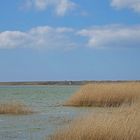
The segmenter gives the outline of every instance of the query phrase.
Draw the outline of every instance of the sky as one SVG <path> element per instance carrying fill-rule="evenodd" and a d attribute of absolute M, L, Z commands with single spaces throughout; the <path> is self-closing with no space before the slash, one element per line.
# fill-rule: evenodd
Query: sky
<path fill-rule="evenodd" d="M 6 82 L 11 81 L 39 81 L 62 80 L 140 80 L 140 0 L 0 0 L 0 81 Z"/>

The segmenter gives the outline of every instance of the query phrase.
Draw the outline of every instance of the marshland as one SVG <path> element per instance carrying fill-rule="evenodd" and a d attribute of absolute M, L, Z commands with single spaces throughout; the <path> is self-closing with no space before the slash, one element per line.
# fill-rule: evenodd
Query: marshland
<path fill-rule="evenodd" d="M 109 140 L 139 140 L 140 138 L 140 98 L 140 82 L 135 82 L 95 82 L 82 85 L 23 85 L 14 86 L 12 85 L 0 86 L 0 140 L 45 140 L 43 139 L 50 140 Z"/>

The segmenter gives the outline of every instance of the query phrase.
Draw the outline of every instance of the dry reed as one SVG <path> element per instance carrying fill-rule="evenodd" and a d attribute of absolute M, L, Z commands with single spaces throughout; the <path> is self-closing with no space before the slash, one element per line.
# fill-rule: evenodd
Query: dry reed
<path fill-rule="evenodd" d="M 0 106 L 0 114 L 4 114 L 19 115 L 24 115 L 29 114 L 34 112 L 30 109 L 30 108 L 23 104 L 18 102 L 12 102 L 10 103 L 1 103 Z"/>
<path fill-rule="evenodd" d="M 140 83 L 138 82 L 129 82 L 127 83 L 102 83 L 88 84 L 81 87 L 79 91 L 70 98 L 65 104 L 67 106 L 95 106 L 102 107 L 107 106 L 109 107 L 114 106 L 112 107 L 123 105 L 121 104 L 126 103 L 130 104 L 134 102 L 138 99 L 140 98 Z"/>
<path fill-rule="evenodd" d="M 71 124 L 65 128 L 58 131 L 53 135 L 49 137 L 49 140 L 140 140 L 140 106 L 133 106 L 131 107 L 123 107 L 115 109 L 110 113 L 104 112 L 106 113 L 100 114 L 88 114 L 87 117 L 81 118 L 76 120 Z"/>

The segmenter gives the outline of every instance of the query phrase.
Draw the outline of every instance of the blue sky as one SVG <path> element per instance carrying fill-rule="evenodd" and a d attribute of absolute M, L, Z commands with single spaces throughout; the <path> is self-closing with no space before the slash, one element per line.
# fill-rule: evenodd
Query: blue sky
<path fill-rule="evenodd" d="M 36 81 L 59 80 L 140 80 L 140 4 L 140 0 L 65 0 L 11 0 L 13 1 L 5 0 L 1 0 L 0 3 L 0 81 Z"/>

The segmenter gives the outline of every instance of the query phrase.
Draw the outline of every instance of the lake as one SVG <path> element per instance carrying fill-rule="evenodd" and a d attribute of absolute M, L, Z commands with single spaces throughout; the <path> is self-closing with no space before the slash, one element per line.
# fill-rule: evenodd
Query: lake
<path fill-rule="evenodd" d="M 35 112 L 35 113 L 28 115 L 0 115 L 0 140 L 44 140 L 46 136 L 48 136 L 53 133 L 57 129 L 62 127 L 69 123 L 74 117 L 86 110 L 83 108 L 65 107 L 61 105 L 73 94 L 79 89 L 79 86 L 0 86 L 0 103 L 5 102 L 9 102 L 14 101 L 21 102 L 27 105 L 32 108 Z"/>

